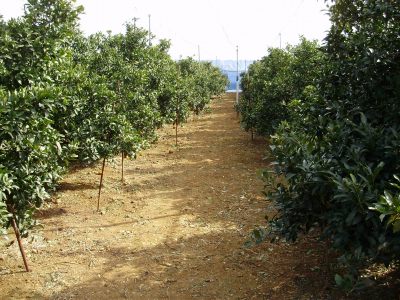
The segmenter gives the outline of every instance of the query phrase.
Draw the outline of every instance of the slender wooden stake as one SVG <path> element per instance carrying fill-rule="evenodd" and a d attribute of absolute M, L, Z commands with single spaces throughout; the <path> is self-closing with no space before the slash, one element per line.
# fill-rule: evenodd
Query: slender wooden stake
<path fill-rule="evenodd" d="M 176 147 L 178 144 L 178 118 L 176 118 L 176 123 L 175 127 L 176 131 Z"/>
<path fill-rule="evenodd" d="M 15 216 L 14 214 L 12 215 L 11 224 L 14 230 L 18 243 L 19 247 L 23 260 L 26 271 L 26 272 L 30 272 L 30 270 L 27 261 L 24 249 L 21 238 L 20 233 L 15 220 Z"/>
<path fill-rule="evenodd" d="M 97 212 L 99 211 L 99 207 L 101 192 L 103 180 L 104 171 L 105 165 L 105 160 L 107 159 L 103 158 L 102 170 L 101 175 L 99 189 L 98 197 L 97 208 Z"/>
<path fill-rule="evenodd" d="M 179 111 L 179 106 L 177 101 L 176 106 L 176 128 L 175 126 L 176 132 L 176 147 L 178 144 L 178 127 Z"/>
<path fill-rule="evenodd" d="M 122 151 L 122 183 L 124 180 L 124 151 Z"/>
<path fill-rule="evenodd" d="M 254 141 L 254 131 L 252 126 L 251 129 L 251 140 Z M 250 107 L 251 103 L 251 101 L 252 100 L 248 99 L 248 105 L 251 109 L 253 107 Z M 248 76 L 248 73 L 247 74 Z"/>

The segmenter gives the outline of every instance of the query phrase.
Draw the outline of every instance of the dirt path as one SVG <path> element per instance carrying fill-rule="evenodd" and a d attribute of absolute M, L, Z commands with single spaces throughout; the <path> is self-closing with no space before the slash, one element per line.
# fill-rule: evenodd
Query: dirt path
<path fill-rule="evenodd" d="M 262 159 L 267 145 L 261 140 L 252 142 L 247 134 L 240 129 L 233 107 L 234 97 L 228 95 L 212 104 L 211 112 L 195 118 L 179 129 L 179 148 L 174 147 L 174 129 L 170 127 L 161 130 L 159 142 L 150 149 L 143 151 L 136 161 L 125 161 L 125 184 L 120 181 L 120 159 L 107 165 L 100 214 L 95 211 L 100 166 L 72 171 L 63 181 L 59 191 L 40 213 L 40 222 L 45 226 L 25 241 L 33 273 L 24 273 L 16 243 L 6 247 L 13 237 L 9 234 L 9 241 L 2 240 L 0 259 L 0 298 L 98 299 L 189 299 L 193 298 L 210 299 L 306 299 L 311 295 L 318 296 L 326 277 L 320 263 L 322 250 L 309 245 L 264 244 L 248 249 L 242 246 L 256 226 L 265 224 L 265 209 L 267 204 L 262 194 L 263 184 L 257 174 L 267 163 Z"/>

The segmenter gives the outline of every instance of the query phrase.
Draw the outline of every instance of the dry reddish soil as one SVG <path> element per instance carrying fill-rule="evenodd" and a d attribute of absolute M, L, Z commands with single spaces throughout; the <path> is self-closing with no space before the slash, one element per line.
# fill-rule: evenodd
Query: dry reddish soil
<path fill-rule="evenodd" d="M 209 112 L 193 118 L 178 130 L 179 145 L 175 147 L 175 130 L 170 126 L 160 129 L 158 142 L 140 154 L 136 160 L 125 160 L 125 181 L 121 182 L 121 159 L 117 158 L 106 165 L 104 185 L 100 202 L 101 212 L 96 212 L 98 185 L 101 165 L 71 170 L 63 179 L 59 189 L 38 213 L 39 221 L 44 226 L 34 231 L 24 242 L 32 272 L 28 273 L 24 271 L 17 245 L 12 234 L 0 239 L 0 299 L 192 299 L 330 299 L 344 296 L 332 287 L 331 260 L 327 259 L 326 247 L 311 237 L 304 238 L 295 244 L 266 242 L 250 248 L 243 247 L 255 227 L 266 224 L 265 218 L 269 205 L 262 193 L 263 183 L 259 175 L 261 169 L 268 166 L 265 156 L 266 144 L 260 137 L 253 142 L 249 135 L 241 130 L 233 107 L 235 94 L 228 94 L 214 101 Z"/>

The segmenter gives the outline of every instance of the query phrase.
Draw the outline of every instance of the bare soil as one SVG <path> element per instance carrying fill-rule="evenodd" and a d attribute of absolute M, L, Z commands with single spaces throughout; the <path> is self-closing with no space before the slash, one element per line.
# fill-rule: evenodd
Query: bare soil
<path fill-rule="evenodd" d="M 105 179 L 100 204 L 101 212 L 96 212 L 98 187 L 101 165 L 71 170 L 63 179 L 59 189 L 38 213 L 39 220 L 43 227 L 34 231 L 24 242 L 32 272 L 25 273 L 15 237 L 11 233 L 0 243 L 0 299 L 186 299 L 337 299 L 345 296 L 333 288 L 331 261 L 327 256 L 326 246 L 312 237 L 303 238 L 296 244 L 266 242 L 250 248 L 244 246 L 254 228 L 266 225 L 265 214 L 272 210 L 263 194 L 263 183 L 259 175 L 261 169 L 269 166 L 265 158 L 266 142 L 262 139 L 251 140 L 249 134 L 241 131 L 234 107 L 234 94 L 228 94 L 212 103 L 211 112 L 195 117 L 178 129 L 178 146 L 175 146 L 175 130 L 170 126 L 160 129 L 158 142 L 140 154 L 136 160 L 125 160 L 125 181 L 121 182 L 121 158 L 106 164 Z"/>

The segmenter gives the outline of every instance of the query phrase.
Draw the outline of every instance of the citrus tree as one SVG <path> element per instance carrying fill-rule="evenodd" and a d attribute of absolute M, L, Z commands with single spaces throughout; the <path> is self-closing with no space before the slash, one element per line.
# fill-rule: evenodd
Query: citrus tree
<path fill-rule="evenodd" d="M 249 70 L 242 76 L 241 87 L 242 91 L 241 100 L 239 104 L 242 125 L 246 131 L 253 130 L 260 135 L 269 135 L 274 133 L 281 121 L 290 119 L 290 115 L 291 107 L 296 103 L 291 103 L 292 100 L 300 100 L 300 99 L 305 88 L 316 84 L 316 79 L 320 77 L 324 55 L 319 46 L 315 41 L 309 41 L 302 37 L 300 43 L 295 46 L 289 46 L 285 49 L 270 48 L 267 55 L 260 60 L 250 65 Z"/>
<path fill-rule="evenodd" d="M 212 68 L 199 63 L 189 74 L 182 72 L 179 62 L 174 62 L 168 54 L 169 42 L 163 41 L 150 47 L 147 40 L 148 32 L 131 24 L 127 23 L 125 33 L 115 35 L 98 33 L 88 37 L 83 36 L 78 27 L 79 15 L 84 9 L 72 0 L 28 0 L 23 17 L 5 22 L 0 18 L 0 220 L 1 232 L 5 232 L 11 225 L 15 231 L 27 271 L 28 267 L 22 247 L 21 237 L 26 236 L 35 223 L 34 212 L 56 187 L 58 181 L 63 172 L 67 171 L 71 162 L 88 164 L 103 160 L 101 182 L 106 160 L 122 152 L 122 157 L 128 156 L 135 157 L 138 151 L 156 139 L 156 130 L 166 122 L 183 122 L 188 117 L 192 103 L 201 89 L 202 101 L 207 102 L 205 96 L 223 91 L 206 81 L 208 76 L 224 81 L 223 75 Z M 101 187 L 100 182 L 97 210 L 99 206 Z M 204 106 L 195 108 L 198 113 Z"/>
<path fill-rule="evenodd" d="M 276 218 L 270 223 L 273 229 L 291 240 L 296 239 L 299 232 L 305 232 L 314 227 L 321 227 L 323 237 L 328 238 L 341 255 L 338 261 L 347 267 L 347 274 L 336 274 L 336 282 L 350 291 L 363 281 L 358 277 L 360 268 L 375 262 L 391 263 L 399 260 L 400 236 L 398 229 L 399 204 L 398 199 L 398 180 L 400 169 L 399 151 L 400 147 L 399 101 L 400 93 L 399 86 L 400 70 L 398 33 L 400 29 L 400 3 L 396 1 L 371 0 L 367 1 L 335 0 L 329 8 L 332 25 L 322 49 L 323 57 L 320 63 L 306 53 L 317 53 L 311 48 L 304 52 L 290 50 L 300 63 L 280 79 L 279 74 L 269 78 L 274 65 L 265 64 L 265 72 L 257 71 L 257 78 L 246 81 L 244 88 L 246 96 L 255 92 L 255 97 L 265 95 L 260 99 L 269 99 L 270 95 L 263 94 L 271 85 L 278 90 L 271 95 L 278 95 L 276 109 L 286 110 L 285 119 L 275 118 L 276 113 L 271 115 L 272 120 L 280 120 L 277 127 L 266 132 L 272 133 L 271 150 L 275 160 L 276 173 L 285 179 L 277 185 L 267 178 L 270 199 L 274 200 L 279 212 Z M 291 91 L 289 99 L 285 98 L 285 91 Z M 311 85 L 305 79 L 315 77 Z M 265 115 L 264 122 L 269 122 L 269 115 Z M 296 58 L 290 65 L 296 65 Z M 258 89 L 257 82 L 262 84 Z"/>

